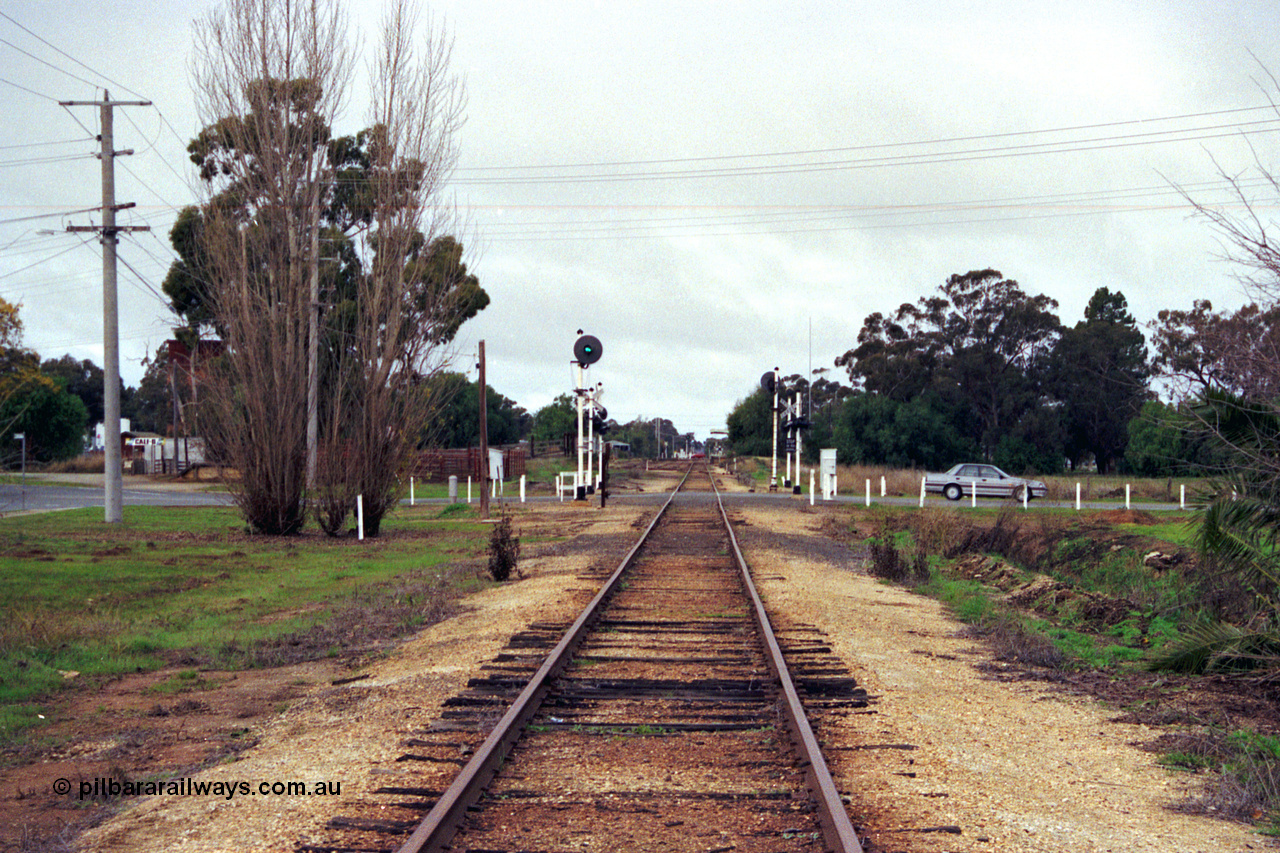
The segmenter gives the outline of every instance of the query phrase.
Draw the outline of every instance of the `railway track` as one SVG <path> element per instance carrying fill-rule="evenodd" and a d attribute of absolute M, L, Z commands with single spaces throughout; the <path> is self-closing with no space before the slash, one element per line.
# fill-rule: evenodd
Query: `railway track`
<path fill-rule="evenodd" d="M 863 851 L 804 711 L 865 706 L 866 695 L 842 667 L 834 666 L 820 638 L 798 631 L 775 635 L 747 569 L 713 479 L 703 465 L 688 472 L 638 541 L 572 626 L 536 625 L 511 640 L 506 651 L 446 707 L 440 721 L 410 740 L 402 760 L 421 762 L 423 785 L 381 789 L 388 801 L 330 821 L 325 842 L 298 847 L 307 853 L 466 851 L 477 853 L 589 850 L 763 853 L 767 851 Z"/>

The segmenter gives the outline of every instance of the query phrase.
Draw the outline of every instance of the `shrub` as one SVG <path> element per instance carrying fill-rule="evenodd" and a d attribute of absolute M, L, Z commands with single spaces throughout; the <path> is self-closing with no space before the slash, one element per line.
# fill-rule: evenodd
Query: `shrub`
<path fill-rule="evenodd" d="M 489 551 L 489 572 L 494 581 L 503 582 L 509 579 L 514 570 L 519 578 L 517 565 L 519 552 L 519 537 L 513 535 L 510 516 L 504 515 L 494 527 L 490 540 Z"/>

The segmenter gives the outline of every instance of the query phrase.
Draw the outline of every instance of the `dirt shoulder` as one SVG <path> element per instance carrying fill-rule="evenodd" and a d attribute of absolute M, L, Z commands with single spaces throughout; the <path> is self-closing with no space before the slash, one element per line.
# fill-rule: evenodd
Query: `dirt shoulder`
<path fill-rule="evenodd" d="M 825 512 L 799 500 L 779 506 L 741 507 L 742 542 L 770 608 L 788 621 L 825 630 L 836 652 L 875 697 L 871 711 L 833 718 L 819 731 L 859 824 L 871 827 L 872 850 L 929 853 L 945 851 L 1135 851 L 1241 853 L 1270 844 L 1244 826 L 1171 811 L 1189 792 L 1190 779 L 1155 766 L 1154 756 L 1135 745 L 1158 734 L 1149 726 L 1115 721 L 1117 712 L 1042 682 L 999 680 L 998 665 L 931 601 L 874 581 L 862 572 L 860 553 L 824 534 Z M 567 620 L 594 589 L 587 571 L 616 565 L 618 550 L 652 508 L 613 502 L 607 510 L 541 505 L 522 518 L 529 528 L 569 530 L 570 541 L 522 552 L 525 578 L 466 598 L 459 615 L 432 626 L 355 673 L 360 681 L 334 684 L 335 671 L 258 670 L 263 696 L 259 714 L 237 719 L 233 693 L 216 699 L 248 675 L 189 697 L 226 710 L 215 730 L 238 729 L 248 745 L 209 768 L 178 775 L 205 783 L 338 782 L 340 794 L 320 796 L 166 794 L 117 798 L 113 815 L 79 837 L 73 848 L 86 851 L 183 850 L 287 851 L 319 829 L 329 817 L 395 780 L 402 741 L 437 717 L 444 700 L 459 693 L 514 633 L 533 622 Z M 132 706 L 107 704 L 101 727 L 64 739 L 65 764 L 31 778 L 25 793 L 0 774 L 0 799 L 8 804 L 45 793 L 56 775 L 78 784 L 98 773 L 88 757 L 113 748 L 156 699 L 143 692 Z M 147 747 L 139 747 L 117 774 L 136 780 L 147 766 Z M 47 805 L 72 813 L 84 807 L 73 792 Z M 152 773 L 180 770 L 156 747 Z M 83 697 L 82 713 L 95 714 L 99 697 Z M 207 743 L 194 725 L 187 732 L 196 743 Z M 3 849 L 60 849 L 15 844 Z"/>
<path fill-rule="evenodd" d="M 1149 851 L 1153 853 L 1231 853 L 1268 848 L 1270 843 L 1241 825 L 1172 810 L 1193 793 L 1194 780 L 1159 767 L 1141 744 L 1160 735 L 1153 727 L 1117 721 L 1117 711 L 1044 682 L 1000 678 L 1004 666 L 964 633 L 936 602 L 868 578 L 854 554 L 796 557 L 793 549 L 778 548 L 773 535 L 820 536 L 824 513 L 747 507 L 744 546 L 770 608 L 819 627 L 870 693 L 878 697 L 873 714 L 848 716 L 834 739 L 842 745 L 834 762 L 843 790 L 855 792 L 851 810 L 871 831 L 877 850 L 1055 853 L 1070 851 Z"/>

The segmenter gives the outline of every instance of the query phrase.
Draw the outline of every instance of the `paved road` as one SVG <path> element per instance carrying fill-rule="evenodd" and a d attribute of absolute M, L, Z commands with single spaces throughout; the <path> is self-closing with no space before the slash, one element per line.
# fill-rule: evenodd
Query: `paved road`
<path fill-rule="evenodd" d="M 20 485 L 0 484 L 0 513 L 26 511 L 46 511 L 104 506 L 104 495 L 102 487 L 51 485 L 28 482 L 25 490 Z M 226 506 L 231 504 L 230 498 L 226 493 L 163 488 L 149 488 L 126 485 L 122 490 L 122 500 L 125 506 Z"/>
<path fill-rule="evenodd" d="M 103 506 L 105 501 L 99 477 L 97 484 L 88 479 L 83 485 L 47 484 L 29 480 L 25 490 L 19 485 L 0 485 L 0 514 L 22 511 L 44 511 Z M 232 502 L 228 494 L 166 485 L 153 485 L 143 477 L 134 482 L 127 479 L 121 493 L 125 506 L 231 506 Z M 726 500 L 809 502 L 807 491 L 800 496 L 781 492 L 725 493 Z M 646 493 L 616 492 L 610 499 L 641 502 L 665 500 L 665 493 Z M 871 505 L 916 506 L 919 498 L 883 497 L 872 495 Z M 971 508 L 969 499 L 953 502 L 931 496 L 925 506 L 962 510 Z M 1178 503 L 1133 503 L 1134 510 L 1163 512 L 1180 510 Z M 1074 501 L 1031 501 L 1030 509 L 1075 509 Z M 1124 501 L 1089 501 L 1082 504 L 1084 510 L 1112 510 L 1124 508 Z M 818 503 L 860 506 L 865 504 L 865 495 L 841 495 L 834 500 Z M 977 506 L 985 508 L 1006 506 L 1021 507 L 1017 503 L 1004 500 L 978 499 Z M 419 504 L 445 504 L 447 499 L 420 499 Z M 555 497 L 530 497 L 531 502 L 555 502 Z M 518 495 L 504 498 L 509 503 L 518 503 Z M 599 497 L 592 494 L 590 502 L 598 505 Z"/>

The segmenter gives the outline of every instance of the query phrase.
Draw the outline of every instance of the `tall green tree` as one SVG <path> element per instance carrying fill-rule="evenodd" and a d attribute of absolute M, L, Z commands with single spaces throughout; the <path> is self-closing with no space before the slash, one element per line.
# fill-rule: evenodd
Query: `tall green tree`
<path fill-rule="evenodd" d="M 42 373 L 60 382 L 67 391 L 80 399 L 85 405 L 87 412 L 86 429 L 102 421 L 104 417 L 104 370 L 88 359 L 78 360 L 67 354 L 58 359 L 46 359 L 41 366 Z M 125 393 L 123 382 L 121 382 L 121 394 Z"/>
<path fill-rule="evenodd" d="M 1138 413 L 1148 396 L 1149 370 L 1145 340 L 1129 310 L 1123 294 L 1102 287 L 1096 290 L 1086 307 L 1083 320 L 1062 333 L 1048 362 L 1046 387 L 1062 404 L 1066 433 L 1066 453 L 1076 468 L 1091 456 L 1100 472 L 1113 474 L 1128 441 L 1128 424 Z"/>
<path fill-rule="evenodd" d="M 900 306 L 891 318 L 875 312 L 867 317 L 858 336 L 858 346 L 838 357 L 835 364 L 845 367 L 854 386 L 899 402 L 911 401 L 929 390 L 936 394 L 940 408 L 960 414 L 956 421 L 986 458 L 992 457 L 999 442 L 1028 412 L 1042 405 L 1045 364 L 1060 335 L 1061 325 L 1054 312 L 1058 303 L 1045 295 L 1029 295 L 1015 282 L 992 268 L 951 275 L 937 293 Z"/>
<path fill-rule="evenodd" d="M 576 403 L 574 395 L 567 393 L 557 396 L 554 401 L 541 408 L 533 415 L 531 439 L 535 441 L 560 443 L 566 433 L 576 433 L 577 426 Z"/>
<path fill-rule="evenodd" d="M 737 402 L 727 418 L 728 445 L 731 452 L 738 455 L 753 456 L 770 456 L 773 450 L 773 395 L 762 388 L 756 388 L 752 393 Z"/>
<path fill-rule="evenodd" d="M 431 444 L 449 448 L 474 447 L 479 445 L 479 404 L 478 383 L 469 381 L 464 374 L 446 372 L 432 381 L 448 384 L 441 397 L 447 401 L 429 427 Z M 486 386 L 486 425 L 489 445 L 514 444 L 526 436 L 532 419 L 525 410 L 514 401 L 500 394 L 490 386 Z"/>
<path fill-rule="evenodd" d="M 87 412 L 81 400 L 67 391 L 65 384 L 40 371 L 39 354 L 23 345 L 23 326 L 19 306 L 0 298 L 0 438 L 0 457 L 9 462 L 16 462 L 22 450 L 11 438 L 14 433 L 25 434 L 27 460 L 46 462 L 74 456 L 83 450 Z"/>
<path fill-rule="evenodd" d="M 23 433 L 26 437 L 26 451 L 28 461 L 47 462 L 70 458 L 84 451 L 85 445 L 85 425 L 88 419 L 87 411 L 81 399 L 68 392 L 60 383 L 45 375 L 39 374 L 25 383 L 18 392 L 5 398 L 0 405 L 0 424 L 5 424 L 5 444 L 12 445 L 11 433 Z"/>
<path fill-rule="evenodd" d="M 976 453 L 976 446 L 954 422 L 954 415 L 934 392 L 926 392 L 904 403 L 882 394 L 863 392 L 850 395 L 837 410 L 833 438 L 839 459 L 853 463 L 874 464 L 941 469 Z"/>

